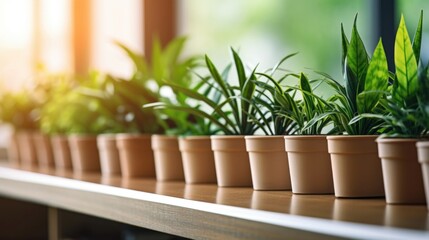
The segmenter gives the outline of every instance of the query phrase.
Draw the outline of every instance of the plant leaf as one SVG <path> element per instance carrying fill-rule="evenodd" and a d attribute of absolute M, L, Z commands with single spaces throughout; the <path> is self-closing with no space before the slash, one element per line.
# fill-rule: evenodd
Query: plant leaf
<path fill-rule="evenodd" d="M 345 63 L 347 55 L 349 44 L 349 42 L 344 32 L 343 24 L 341 22 L 341 28 L 342 46 L 342 70 L 344 75 L 345 69 Z"/>
<path fill-rule="evenodd" d="M 422 38 L 422 25 L 423 15 L 423 11 L 422 9 L 420 16 L 418 26 L 415 33 L 413 40 L 413 52 L 414 52 L 417 64 L 419 63 L 420 57 L 421 46 Z"/>
<path fill-rule="evenodd" d="M 365 92 L 372 91 L 384 91 L 387 89 L 389 76 L 387 60 L 381 39 L 380 39 L 373 54 L 372 58 L 370 62 L 365 80 Z M 375 93 L 373 94 L 367 94 L 365 95 L 359 94 L 357 99 L 358 103 L 358 109 L 359 113 L 370 112 L 378 102 L 380 97 L 384 95 L 380 93 Z"/>
<path fill-rule="evenodd" d="M 416 102 L 416 93 L 418 85 L 418 81 L 417 72 L 418 74 L 417 62 L 413 50 L 406 26 L 405 21 L 403 16 L 401 16 L 401 20 L 398 29 L 395 42 L 394 55 L 395 53 L 396 80 L 394 83 L 392 95 L 395 100 L 401 104 L 405 103 L 408 104 L 412 104 Z"/>
<path fill-rule="evenodd" d="M 346 64 L 346 89 L 347 95 L 352 104 L 352 106 L 356 106 L 356 98 L 358 94 L 364 90 L 365 80 L 367 72 L 368 64 L 369 64 L 368 57 L 364 44 L 358 32 L 356 23 L 357 19 L 357 14 L 354 21 L 350 43 L 347 51 Z"/>

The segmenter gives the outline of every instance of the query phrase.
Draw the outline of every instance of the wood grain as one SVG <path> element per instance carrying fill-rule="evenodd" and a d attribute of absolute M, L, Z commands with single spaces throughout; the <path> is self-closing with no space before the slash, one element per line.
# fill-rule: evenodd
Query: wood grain
<path fill-rule="evenodd" d="M 158 182 L 154 179 L 123 179 L 119 177 L 102 177 L 98 174 L 90 174 L 76 175 L 71 172 L 48 169 L 15 168 L 2 164 L 0 168 L 0 195 L 2 195 L 112 220 L 180 236 L 197 239 L 283 239 L 287 236 L 293 239 L 336 238 L 376 238 L 383 237 L 393 239 L 398 238 L 429 239 L 429 216 L 425 205 L 408 206 L 386 205 L 383 199 L 337 199 L 332 195 L 295 195 L 288 191 L 254 191 L 250 188 L 219 188 L 215 185 L 188 185 L 183 182 Z"/>

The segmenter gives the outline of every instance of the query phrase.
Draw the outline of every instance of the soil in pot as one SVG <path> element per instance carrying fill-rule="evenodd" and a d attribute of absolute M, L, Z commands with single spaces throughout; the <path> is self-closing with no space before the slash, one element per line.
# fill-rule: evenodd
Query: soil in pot
<path fill-rule="evenodd" d="M 381 165 L 381 161 L 378 156 L 378 152 L 376 140 L 377 136 L 357 136 L 344 135 L 340 136 L 327 136 L 328 148 L 331 158 L 335 195 L 337 197 L 353 198 L 370 197 L 380 197 L 384 196 L 384 189 Z"/>
<path fill-rule="evenodd" d="M 97 136 L 97 144 L 99 152 L 100 160 L 101 172 L 103 176 L 113 176 L 121 174 L 120 162 L 118 149 L 116 145 L 116 134 L 101 134 Z"/>
<path fill-rule="evenodd" d="M 72 165 L 70 148 L 68 140 L 68 137 L 64 135 L 52 135 L 51 138 L 51 142 L 56 169 L 72 169 Z"/>
<path fill-rule="evenodd" d="M 328 150 L 326 136 L 318 135 L 312 136 L 285 136 L 285 146 L 288 156 L 289 165 L 292 187 L 292 192 L 296 194 L 330 194 L 334 192 L 333 183 L 331 163 L 330 157 Z"/>
<path fill-rule="evenodd" d="M 246 146 L 244 136 L 220 136 L 211 136 L 212 149 L 214 153 L 217 182 L 219 187 L 251 187 L 252 183 L 249 156 L 246 150 Z"/>
<path fill-rule="evenodd" d="M 177 136 L 156 135 L 152 135 L 152 148 L 154 152 L 155 164 L 156 176 L 157 180 L 162 181 L 171 181 L 184 180 L 184 175 L 182 159 L 181 153 L 179 149 L 179 144 Z"/>
<path fill-rule="evenodd" d="M 99 154 L 97 144 L 97 137 L 92 135 L 72 135 L 68 137 L 69 143 L 71 153 L 73 169 L 75 173 L 92 172 L 100 172 L 100 165 Z"/>
<path fill-rule="evenodd" d="M 426 202 L 423 184 L 422 170 L 417 159 L 416 139 L 384 138 L 378 138 L 377 140 L 379 156 L 382 161 L 382 167 L 384 186 L 385 186 L 386 202 L 390 204 L 423 204 Z"/>
<path fill-rule="evenodd" d="M 117 134 L 116 139 L 116 144 L 119 152 L 120 166 L 123 178 L 134 178 L 138 177 L 149 178 L 154 178 L 155 174 L 154 155 L 151 146 L 151 135 L 141 134 Z"/>
<path fill-rule="evenodd" d="M 185 182 L 189 184 L 208 183 L 216 183 L 216 174 L 214 160 L 214 155 L 211 149 L 211 141 L 209 136 L 188 136 L 179 138 L 179 148 L 181 153 L 184 172 Z"/>
<path fill-rule="evenodd" d="M 289 168 L 287 154 L 285 150 L 284 137 L 282 136 L 246 136 L 245 138 L 247 151 L 249 155 L 253 188 L 256 190 L 291 190 L 291 184 L 289 172 Z"/>

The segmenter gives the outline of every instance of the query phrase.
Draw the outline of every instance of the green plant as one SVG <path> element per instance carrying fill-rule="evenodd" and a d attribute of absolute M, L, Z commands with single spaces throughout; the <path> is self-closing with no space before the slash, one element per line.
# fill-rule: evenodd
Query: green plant
<path fill-rule="evenodd" d="M 368 55 L 363 42 L 357 29 L 357 14 L 353 26 L 351 38 L 349 42 L 344 32 L 343 26 L 341 26 L 342 44 L 343 53 L 342 62 L 344 70 L 345 82 L 344 87 L 339 83 L 327 75 L 325 75 L 327 83 L 334 89 L 336 93 L 330 100 L 335 111 L 324 114 L 329 115 L 340 132 L 346 133 L 350 135 L 357 135 L 376 134 L 382 132 L 382 120 L 375 118 L 362 118 L 354 119 L 357 115 L 378 113 L 383 114 L 383 110 L 379 104 L 385 97 L 384 92 L 388 89 L 389 73 L 385 53 L 381 39 L 379 40 L 371 59 Z"/>
<path fill-rule="evenodd" d="M 330 122 L 330 118 L 317 118 L 329 110 L 328 107 L 329 105 L 326 101 L 314 94 L 310 82 L 303 72 L 298 75 L 291 73 L 282 74 L 277 80 L 273 78 L 274 73 L 279 69 L 283 62 L 296 54 L 292 54 L 283 58 L 272 70 L 270 75 L 263 73 L 256 73 L 264 78 L 258 79 L 259 93 L 260 93 L 256 99 L 258 105 L 268 110 L 269 119 L 272 121 L 272 132 L 276 135 L 291 134 L 310 135 L 321 134 Z M 288 77 L 294 77 L 298 79 L 298 86 L 291 86 L 291 83 L 283 84 Z M 262 80 L 268 78 L 268 82 Z M 316 118 L 319 121 L 311 121 Z M 297 97 L 297 91 L 299 93 Z"/>
<path fill-rule="evenodd" d="M 425 100 L 427 97 L 427 85 L 426 92 L 422 94 L 421 100 L 422 104 L 419 105 L 418 95 L 420 86 L 424 92 L 425 85 L 421 84 L 427 84 L 427 67 L 423 68 L 420 64 L 420 53 L 422 37 L 422 27 L 423 11 L 422 11 L 414 38 L 412 43 L 409 36 L 403 15 L 397 31 L 395 43 L 394 57 L 395 61 L 395 73 L 393 79 L 393 85 L 389 87 L 388 97 L 379 102 L 384 109 L 386 114 L 363 114 L 352 120 L 355 122 L 364 119 L 377 119 L 382 121 L 385 132 L 388 136 L 411 137 L 418 137 L 424 135 L 427 131 L 421 121 L 422 115 L 425 111 L 421 109 L 424 105 Z"/>
<path fill-rule="evenodd" d="M 245 68 L 241 59 L 235 50 L 231 49 L 233 60 L 233 64 L 230 64 L 220 73 L 208 56 L 205 56 L 205 63 L 206 67 L 209 72 L 209 76 L 205 77 L 198 75 L 200 81 L 195 88 L 187 88 L 174 83 L 167 84 L 175 91 L 179 92 L 187 96 L 190 102 L 192 100 L 199 103 L 195 104 L 175 105 L 156 104 L 147 106 L 156 108 L 167 108 L 178 111 L 184 111 L 200 120 L 203 127 L 211 132 L 221 132 L 227 135 L 252 135 L 260 128 L 266 131 L 260 121 L 267 121 L 261 114 L 261 110 L 257 108 L 251 99 L 255 96 L 255 79 L 256 81 L 255 68 L 250 74 L 246 74 Z M 235 67 L 238 85 L 231 85 L 230 70 L 234 64 Z M 206 124 L 212 124 L 216 127 L 213 131 L 211 125 Z"/>
<path fill-rule="evenodd" d="M 141 109 L 144 104 L 162 101 L 170 101 L 171 96 L 163 96 L 164 88 L 166 82 L 174 82 L 181 86 L 189 86 L 191 79 L 189 70 L 195 66 L 196 58 L 192 57 L 179 59 L 186 40 L 183 36 L 173 40 L 163 49 L 157 39 L 154 40 L 151 61 L 119 43 L 116 44 L 126 52 L 135 65 L 135 71 L 133 75 L 130 79 L 123 79 L 110 76 L 108 77 L 105 85 L 98 91 L 87 92 L 89 96 L 95 97 L 110 113 L 120 119 L 124 126 L 126 132 L 155 133 L 160 133 L 167 129 L 176 128 L 172 119 L 178 121 L 186 121 L 186 116 L 183 114 L 172 114 L 168 111 L 156 112 L 150 109 Z"/>
<path fill-rule="evenodd" d="M 40 105 L 38 101 L 36 101 L 34 95 L 30 91 L 26 90 L 22 90 L 18 92 L 5 91 L 1 93 L 0 100 L 0 118 L 1 122 L 11 124 L 15 130 L 34 130 L 38 128 L 39 109 Z"/>
<path fill-rule="evenodd" d="M 122 127 L 121 122 L 110 110 L 106 108 L 102 101 L 103 99 L 94 98 L 87 92 L 96 91 L 105 84 L 106 77 L 96 72 L 94 72 L 80 81 L 72 78 L 57 78 L 55 82 L 50 87 L 50 94 L 49 101 L 43 106 L 41 114 L 41 128 L 42 132 L 52 134 L 68 134 L 73 133 L 90 134 L 94 134 L 110 132 L 122 132 Z"/>

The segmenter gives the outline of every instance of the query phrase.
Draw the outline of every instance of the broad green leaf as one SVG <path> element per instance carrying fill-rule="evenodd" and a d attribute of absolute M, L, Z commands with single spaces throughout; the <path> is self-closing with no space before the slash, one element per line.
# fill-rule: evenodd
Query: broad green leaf
<path fill-rule="evenodd" d="M 380 39 L 374 51 L 372 58 L 370 62 L 365 80 L 365 92 L 372 91 L 383 91 L 387 90 L 389 74 L 387 61 L 385 53 L 381 39 Z M 375 93 L 371 94 L 367 94 L 365 95 L 359 94 L 357 99 L 358 103 L 358 109 L 359 113 L 371 112 L 371 111 L 383 95 L 380 93 Z"/>
<path fill-rule="evenodd" d="M 342 46 L 342 70 L 344 75 L 345 67 L 345 63 L 347 55 L 349 44 L 349 42 L 344 32 L 343 24 L 341 24 L 341 28 Z"/>
<path fill-rule="evenodd" d="M 423 11 L 422 9 L 420 16 L 419 21 L 415 34 L 413 41 L 413 52 L 414 52 L 417 64 L 419 63 L 420 57 L 421 46 L 422 38 L 422 25 L 423 15 Z"/>
<path fill-rule="evenodd" d="M 396 81 L 394 82 L 392 95 L 397 102 L 401 104 L 405 103 L 407 104 L 411 104 L 415 103 L 416 99 L 415 95 L 418 87 L 418 79 L 417 75 L 418 71 L 417 62 L 413 50 L 406 26 L 405 21 L 403 16 L 401 16 L 401 20 L 398 29 L 395 42 L 394 53 L 395 57 L 396 77 Z"/>
<path fill-rule="evenodd" d="M 365 86 L 365 79 L 369 62 L 367 53 L 363 42 L 361 38 L 357 29 L 357 15 L 356 15 L 352 31 L 352 34 L 349 46 L 347 50 L 346 67 L 347 77 L 346 82 L 346 86 L 347 96 L 355 106 L 357 94 L 363 91 Z"/>

